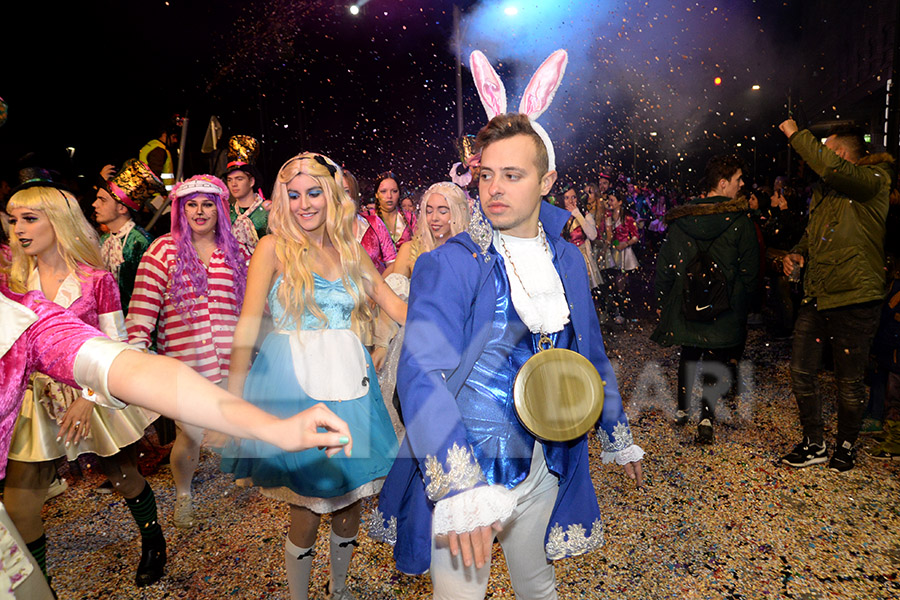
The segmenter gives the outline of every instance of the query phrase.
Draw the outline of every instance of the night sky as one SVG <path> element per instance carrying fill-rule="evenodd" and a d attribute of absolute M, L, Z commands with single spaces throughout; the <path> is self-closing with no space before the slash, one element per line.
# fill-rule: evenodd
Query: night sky
<path fill-rule="evenodd" d="M 281 0 L 231 1 L 142 0 L 138 2 L 4 2 L 0 95 L 9 105 L 9 120 L 0 130 L 0 171 L 10 173 L 20 155 L 37 150 L 49 166 L 71 173 L 93 174 L 105 163 L 121 164 L 156 134 L 157 122 L 176 112 L 190 116 L 186 175 L 209 170 L 200 148 L 210 114 L 217 114 L 227 134 L 250 134 L 263 140 L 262 170 L 270 180 L 282 162 L 300 150 L 321 150 L 365 178 L 390 168 L 406 182 L 426 183 L 445 178 L 455 155 L 456 120 L 452 1 L 370 0 L 358 16 L 350 16 L 345 2 Z M 710 153 L 735 149 L 752 166 L 755 135 L 760 176 L 769 177 L 774 156 L 785 146 L 775 127 L 786 115 L 786 91 L 805 58 L 796 45 L 801 2 L 537 2 L 461 2 L 464 57 L 475 47 L 484 50 L 506 83 L 511 110 L 518 106 L 519 95 L 536 67 L 556 47 L 570 51 L 568 72 L 550 110 L 540 119 L 554 140 L 562 179 L 584 178 L 606 164 L 629 175 L 636 164 L 640 176 L 656 183 L 681 180 L 690 185 Z M 465 130 L 473 135 L 486 120 L 467 68 L 462 70 Z M 74 160 L 68 160 L 64 148 L 75 147 Z M 513 17 L 503 13 L 511 5 L 519 10 Z"/>

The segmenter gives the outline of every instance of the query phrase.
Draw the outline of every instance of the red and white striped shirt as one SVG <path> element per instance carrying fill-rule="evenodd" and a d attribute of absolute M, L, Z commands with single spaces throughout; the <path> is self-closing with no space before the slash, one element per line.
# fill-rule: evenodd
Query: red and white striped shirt
<path fill-rule="evenodd" d="M 145 349 L 150 346 L 152 330 L 158 326 L 157 347 L 158 353 L 179 359 L 214 383 L 227 378 L 234 330 L 240 314 L 239 300 L 235 293 L 235 284 L 232 270 L 225 262 L 225 253 L 220 249 L 214 250 L 207 268 L 208 295 L 192 296 L 191 303 L 193 312 L 179 313 L 172 304 L 170 292 L 177 253 L 175 241 L 169 233 L 153 241 L 140 261 L 126 321 L 126 327 L 130 344 Z"/>

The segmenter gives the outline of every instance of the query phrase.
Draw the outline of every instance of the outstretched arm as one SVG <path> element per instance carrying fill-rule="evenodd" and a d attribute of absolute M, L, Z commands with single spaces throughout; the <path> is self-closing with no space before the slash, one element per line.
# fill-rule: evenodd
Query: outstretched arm
<path fill-rule="evenodd" d="M 327 454 L 332 456 L 346 446 L 346 454 L 350 455 L 352 446 L 348 426 L 321 403 L 308 410 L 283 420 L 271 415 L 242 399 L 219 388 L 178 360 L 162 356 L 149 355 L 133 351 L 122 351 L 113 361 L 109 369 L 108 389 L 113 396 L 184 422 L 238 437 L 262 440 L 288 451 L 297 451 L 319 446 L 328 447 Z"/>
<path fill-rule="evenodd" d="M 885 183 L 887 174 L 871 167 L 862 167 L 839 156 L 831 149 L 823 144 L 811 133 L 807 130 L 798 131 L 797 123 L 790 119 L 778 126 L 789 140 L 792 147 L 822 179 L 830 187 L 857 202 L 866 202 L 878 196 L 879 191 Z"/>
<path fill-rule="evenodd" d="M 39 371 L 64 383 L 84 388 L 96 401 L 112 408 L 122 408 L 122 403 L 117 398 L 192 424 L 236 436 L 264 440 L 289 451 L 295 451 L 317 446 L 327 446 L 329 454 L 335 454 L 345 443 L 350 454 L 351 443 L 348 426 L 323 406 L 318 405 L 283 421 L 221 389 L 176 359 L 137 352 L 124 343 L 110 340 L 69 312 L 34 293 L 13 301 L 0 294 L 0 301 L 3 317 L 12 321 L 16 315 L 27 317 L 30 324 L 16 343 L 27 349 L 19 371 L 8 373 L 18 395 L 24 388 L 28 372 Z M 317 432 L 321 426 L 327 433 Z"/>

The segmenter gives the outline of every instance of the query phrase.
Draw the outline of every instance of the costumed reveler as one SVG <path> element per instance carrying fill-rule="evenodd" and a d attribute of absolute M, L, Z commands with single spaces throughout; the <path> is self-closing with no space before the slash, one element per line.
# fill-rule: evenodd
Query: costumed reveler
<path fill-rule="evenodd" d="M 101 236 L 101 253 L 105 267 L 112 273 L 118 284 L 122 308 L 127 312 L 139 263 L 153 238 L 141 227 L 136 224 L 134 217 L 142 211 L 144 203 L 149 201 L 158 194 L 165 194 L 165 188 L 162 182 L 145 164 L 135 160 L 129 160 L 115 177 L 104 182 L 93 205 L 97 223 L 107 226 L 108 232 Z"/>
<path fill-rule="evenodd" d="M 405 211 L 400 208 L 400 191 L 398 178 L 391 172 L 385 172 L 378 176 L 375 183 L 375 192 L 378 216 L 382 219 L 386 226 L 396 247 L 400 246 L 411 239 L 416 229 L 416 217 L 411 211 Z"/>
<path fill-rule="evenodd" d="M 382 220 L 375 214 L 367 212 L 363 213 L 359 203 L 360 196 L 358 183 L 354 175 L 346 169 L 343 171 L 344 189 L 354 202 L 357 208 L 357 216 L 354 225 L 354 234 L 357 240 L 363 247 L 378 271 L 383 274 L 395 262 L 397 255 L 397 250 L 386 226 Z"/>
<path fill-rule="evenodd" d="M 242 392 L 252 402 L 273 415 L 287 416 L 323 401 L 348 423 L 354 435 L 353 456 L 326 457 L 323 453 L 286 454 L 261 443 L 245 442 L 224 447 L 221 468 L 262 488 L 263 495 L 290 503 L 291 524 L 285 543 L 285 560 L 292 600 L 306 598 L 320 515 L 332 512 L 330 598 L 352 599 L 345 582 L 357 536 L 362 499 L 378 492 L 396 454 L 397 439 L 379 390 L 373 364 L 358 335 L 372 317 L 366 299 L 371 299 L 396 321 L 405 322 L 406 304 L 391 291 L 351 232 L 357 209 L 343 189 L 341 169 L 331 160 L 317 153 L 304 153 L 292 158 L 281 167 L 274 190 L 268 235 L 261 240 L 251 261 L 246 296 L 234 339 L 228 389 Z M 252 352 L 267 302 L 277 330 L 267 336 L 251 367 Z"/>
<path fill-rule="evenodd" d="M 237 322 L 245 288 L 248 257 L 232 234 L 228 211 L 228 189 L 222 181 L 212 175 L 198 175 L 176 185 L 172 192 L 171 233 L 163 235 L 152 243 L 140 262 L 126 322 L 129 343 L 141 349 L 149 349 L 153 330 L 157 330 L 157 353 L 180 359 L 215 384 L 227 379 L 233 332 Z M 174 523 L 178 528 L 191 528 L 197 523 L 192 504 L 191 482 L 198 465 L 203 432 L 200 428 L 176 422 L 177 430 L 170 461 L 176 492 Z"/>
<path fill-rule="evenodd" d="M 565 189 L 563 196 L 564 207 L 572 215 L 563 230 L 563 238 L 576 245 L 583 255 L 588 272 L 589 285 L 593 295 L 603 280 L 592 249 L 593 242 L 597 239 L 598 235 L 597 227 L 592 214 L 587 210 L 587 206 L 578 199 L 574 185 Z"/>
<path fill-rule="evenodd" d="M 41 517 L 41 509 L 49 486 L 56 474 L 55 460 L 63 456 L 72 461 L 85 452 L 98 455 L 101 469 L 113 485 L 113 489 L 123 496 L 141 532 L 142 554 L 136 577 L 138 586 L 150 585 L 162 576 L 166 559 L 165 542 L 159 525 L 153 491 L 137 469 L 137 455 L 134 445 L 144 434 L 144 430 L 157 416 L 138 407 L 115 410 L 98 406 L 82 396 L 81 390 L 57 381 L 44 374 L 34 374 L 23 402 L 10 445 L 4 499 L 10 515 L 46 575 L 46 540 Z M 84 216 L 74 196 L 46 181 L 27 182 L 10 200 L 8 207 L 13 225 L 12 249 L 13 255 L 9 284 L 13 292 L 39 291 L 114 340 L 125 340 L 124 322 L 117 285 L 111 274 L 104 269 L 97 235 Z"/>
<path fill-rule="evenodd" d="M 229 435 L 265 440 L 293 452 L 314 447 L 327 447 L 330 455 L 352 445 L 347 425 L 321 404 L 283 421 L 216 387 L 183 363 L 170 358 L 128 351 L 128 345 L 105 338 L 101 332 L 35 291 L 17 295 L 1 283 L 7 280 L 8 265 L 2 265 L 0 276 L 0 478 L 4 477 L 9 442 L 30 374 L 39 371 L 64 384 L 81 388 L 83 395 L 103 406 L 120 409 L 125 406 L 117 397 L 194 425 L 206 427 Z M 26 600 L 50 600 L 54 596 L 38 566 L 0 502 L 0 596 Z"/>
<path fill-rule="evenodd" d="M 624 190 L 612 190 L 607 197 L 608 212 L 601 235 L 605 237 L 608 250 L 608 261 L 604 268 L 604 273 L 610 285 L 610 294 L 612 305 L 609 310 L 617 324 L 624 324 L 630 300 L 627 289 L 628 275 L 638 269 L 639 265 L 632 246 L 639 243 L 639 234 L 635 219 L 627 211 L 623 202 Z"/>
<path fill-rule="evenodd" d="M 469 204 L 467 196 L 461 187 L 451 182 L 441 182 L 432 185 L 423 194 L 417 221 L 417 232 L 411 240 L 401 246 L 393 272 L 384 279 L 401 298 L 406 299 L 409 293 L 409 278 L 419 257 L 442 245 L 448 240 L 466 229 L 469 223 Z M 400 414 L 394 400 L 396 384 L 396 376 L 403 336 L 402 329 L 382 314 L 377 322 L 373 360 L 384 365 L 379 370 L 379 381 L 383 397 L 387 401 L 393 424 L 400 437 L 404 431 Z"/>
<path fill-rule="evenodd" d="M 411 283 L 409 313 L 398 375 L 398 388 L 407 434 L 382 492 L 370 535 L 393 543 L 397 567 L 405 573 L 430 573 L 436 598 L 483 598 L 487 588 L 492 538 L 499 537 L 517 598 L 556 598 L 553 560 L 585 553 L 602 544 L 603 530 L 588 461 L 587 434 L 568 442 L 540 442 L 519 423 L 513 407 L 513 383 L 520 367 L 536 353 L 540 337 L 549 337 L 557 348 L 572 349 L 590 360 L 605 382 L 605 399 L 596 429 L 606 461 L 616 460 L 640 485 L 640 461 L 644 452 L 634 444 L 591 300 L 584 261 L 578 249 L 560 237 L 570 214 L 541 200 L 556 180 L 554 153 L 547 133 L 533 120 L 546 109 L 562 77 L 567 58 L 565 51 L 557 51 L 540 67 L 528 85 L 518 113 L 507 114 L 504 86 L 482 53 L 472 53 L 472 73 L 491 122 L 479 132 L 481 202 L 489 222 L 477 210 L 468 230 L 418 259 Z"/>
<path fill-rule="evenodd" d="M 230 211 L 230 218 L 232 225 L 232 232 L 248 256 L 252 254 L 260 238 L 266 234 L 269 211 L 271 203 L 265 199 L 262 190 L 263 184 L 261 176 L 255 165 L 260 149 L 258 141 L 254 137 L 243 135 L 235 135 L 229 139 L 227 147 L 228 161 L 223 178 L 231 194 Z"/>

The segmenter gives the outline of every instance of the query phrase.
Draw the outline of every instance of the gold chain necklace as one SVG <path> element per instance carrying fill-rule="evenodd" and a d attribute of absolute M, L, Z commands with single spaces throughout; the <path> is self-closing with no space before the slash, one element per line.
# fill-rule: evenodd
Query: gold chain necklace
<path fill-rule="evenodd" d="M 503 235 L 498 233 L 501 245 L 507 260 L 512 267 L 514 274 L 521 285 L 523 290 L 530 299 L 534 299 L 528 291 L 518 272 L 514 262 L 503 238 Z M 539 233 L 543 248 L 547 252 L 548 256 L 551 255 L 542 224 L 538 222 Z"/>
<path fill-rule="evenodd" d="M 517 270 L 516 266 L 506 245 L 502 235 L 498 233 L 502 248 L 508 262 L 512 267 L 513 273 L 519 282 L 523 290 L 529 299 L 534 299 L 527 289 Z M 540 334 L 539 347 L 543 349 L 553 348 L 553 342 L 544 331 L 542 326 Z M 552 257 L 544 230 L 540 221 L 538 224 L 540 236 L 543 248 L 548 255 Z"/>

